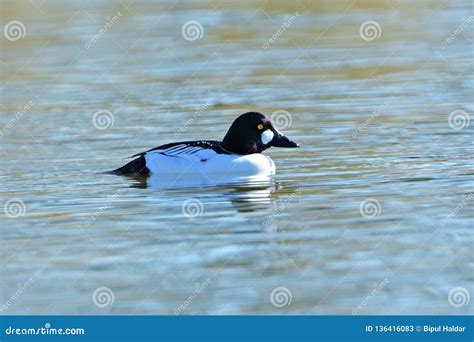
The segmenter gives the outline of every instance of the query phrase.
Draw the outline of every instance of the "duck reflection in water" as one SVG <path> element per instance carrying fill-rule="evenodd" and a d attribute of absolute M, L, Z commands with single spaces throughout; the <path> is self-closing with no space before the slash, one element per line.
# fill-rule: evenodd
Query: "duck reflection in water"
<path fill-rule="evenodd" d="M 259 212 L 263 212 L 271 210 L 274 199 L 272 195 L 279 187 L 272 176 L 263 176 L 237 177 L 229 175 L 215 174 L 217 175 L 206 175 L 189 177 L 189 175 L 173 176 L 165 177 L 162 175 L 156 176 L 152 175 L 147 177 L 139 176 L 128 176 L 136 181 L 132 186 L 138 188 L 147 188 L 151 189 L 184 191 L 194 197 L 205 198 L 209 195 L 209 191 L 212 191 L 212 195 L 224 198 L 232 203 L 233 207 L 239 212 L 246 213 Z"/>

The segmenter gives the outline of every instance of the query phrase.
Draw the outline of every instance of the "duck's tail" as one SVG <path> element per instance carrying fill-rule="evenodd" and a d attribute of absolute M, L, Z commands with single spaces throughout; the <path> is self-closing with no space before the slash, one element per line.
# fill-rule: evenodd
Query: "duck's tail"
<path fill-rule="evenodd" d="M 137 175 L 146 176 L 150 174 L 150 170 L 147 168 L 146 163 L 145 157 L 142 155 L 137 158 L 131 161 L 125 165 L 112 171 L 106 172 L 107 174 L 122 175 Z"/>

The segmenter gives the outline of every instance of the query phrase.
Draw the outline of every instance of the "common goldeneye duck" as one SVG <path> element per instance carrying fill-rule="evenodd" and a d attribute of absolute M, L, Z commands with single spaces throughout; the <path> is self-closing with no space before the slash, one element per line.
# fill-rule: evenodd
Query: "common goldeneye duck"
<path fill-rule="evenodd" d="M 292 148 L 300 146 L 274 128 L 270 120 L 263 114 L 255 112 L 249 112 L 239 116 L 232 124 L 222 141 L 215 141 L 211 140 L 178 142 L 166 144 L 132 156 L 137 158 L 122 167 L 111 172 L 115 174 L 122 175 L 130 174 L 135 175 L 200 173 L 204 174 L 215 173 L 225 173 L 245 176 L 260 175 L 271 175 L 275 173 L 275 164 L 271 159 L 260 153 L 270 147 L 285 147 Z"/>

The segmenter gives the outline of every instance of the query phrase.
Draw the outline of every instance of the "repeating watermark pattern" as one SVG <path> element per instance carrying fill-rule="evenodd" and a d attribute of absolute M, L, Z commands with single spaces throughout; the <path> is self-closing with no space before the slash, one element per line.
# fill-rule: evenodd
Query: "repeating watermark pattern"
<path fill-rule="evenodd" d="M 346 236 L 350 236 L 352 233 L 350 229 L 345 226 L 344 228 L 345 228 L 344 232 L 334 241 L 334 244 L 338 244 L 340 243 L 342 239 L 346 238 Z"/>
<path fill-rule="evenodd" d="M 449 125 L 453 130 L 458 131 L 459 131 L 465 128 L 469 127 L 470 121 L 470 117 L 468 113 L 466 111 L 462 110 L 455 110 L 450 113 L 448 117 L 448 121 Z"/>
<path fill-rule="evenodd" d="M 99 208 L 96 212 L 86 219 L 85 226 L 88 227 L 97 220 L 98 217 L 102 215 L 104 211 L 110 208 L 115 201 L 119 198 L 121 191 L 122 190 L 117 190 L 113 195 L 107 196 L 107 200 L 105 201 L 104 205 Z"/>
<path fill-rule="evenodd" d="M 273 210 L 272 214 L 265 218 L 265 219 L 262 224 L 264 225 L 262 226 L 266 226 L 274 219 L 285 210 L 289 203 L 293 202 L 296 198 L 297 196 L 301 194 L 301 190 L 297 188 L 294 192 L 289 195 L 281 202 L 280 206 Z"/>
<path fill-rule="evenodd" d="M 359 136 L 361 132 L 366 130 L 368 126 L 372 124 L 379 115 L 383 112 L 385 108 L 388 104 L 388 100 L 385 100 L 383 104 L 376 107 L 369 118 L 367 118 L 363 124 L 356 129 L 352 131 L 352 135 L 351 133 L 352 138 L 355 138 Z"/>
<path fill-rule="evenodd" d="M 35 281 L 31 278 L 30 277 L 27 281 L 22 283 L 18 284 L 18 287 L 15 293 L 9 298 L 8 298 L 6 302 L 0 306 L 0 312 L 2 312 L 7 311 L 10 306 L 15 302 L 17 301 L 19 297 L 23 294 L 25 290 L 29 288 L 34 282 Z"/>
<path fill-rule="evenodd" d="M 473 200 L 474 196 L 474 193 L 471 193 L 467 195 L 464 195 L 462 200 L 460 204 L 455 207 L 441 222 L 441 227 L 445 227 L 450 220 L 458 215 L 469 202 Z"/>
<path fill-rule="evenodd" d="M 26 34 L 26 30 L 25 26 L 22 22 L 15 20 L 7 23 L 4 27 L 4 35 L 7 40 L 12 41 L 16 41 L 24 38 Z"/>
<path fill-rule="evenodd" d="M 202 216 L 204 212 L 204 208 L 203 204 L 199 199 L 193 198 L 189 198 L 182 203 L 182 213 L 185 217 L 190 218 L 194 218 L 200 216 Z"/>
<path fill-rule="evenodd" d="M 211 282 L 210 278 L 207 278 L 206 280 L 198 285 L 190 296 L 188 296 L 186 300 L 174 310 L 174 314 L 176 315 L 180 315 L 184 309 L 185 310 L 191 303 L 193 303 L 196 299 Z"/>
<path fill-rule="evenodd" d="M 372 218 L 380 215 L 382 210 L 380 202 L 377 199 L 373 198 L 368 198 L 361 202 L 359 208 L 360 215 L 366 218 Z"/>
<path fill-rule="evenodd" d="M 11 119 L 10 119 L 6 125 L 4 125 L 0 131 L 0 135 L 4 135 L 8 133 L 15 125 L 26 113 L 30 111 L 34 104 L 33 101 L 29 101 L 28 103 L 22 106 L 18 106 L 17 109 L 15 116 Z"/>
<path fill-rule="evenodd" d="M 382 282 L 378 283 L 374 283 L 371 291 L 362 301 L 362 302 L 352 309 L 352 315 L 356 315 L 366 307 L 381 290 L 388 284 L 389 284 L 389 281 L 386 277 Z"/>
<path fill-rule="evenodd" d="M 21 199 L 17 198 L 13 198 L 8 200 L 7 200 L 4 205 L 4 211 L 5 215 L 9 218 L 18 218 L 24 216 L 26 213 L 26 206 L 24 202 Z"/>
<path fill-rule="evenodd" d="M 102 308 L 112 305 L 114 303 L 115 297 L 114 293 L 110 288 L 106 287 L 99 287 L 93 292 L 92 299 L 93 302 L 97 307 Z"/>
<path fill-rule="evenodd" d="M 468 305 L 470 301 L 470 296 L 469 292 L 466 288 L 460 287 L 455 287 L 450 290 L 448 296 L 448 301 L 450 305 L 457 308 Z"/>
<path fill-rule="evenodd" d="M 84 44 L 84 48 L 87 50 L 94 44 L 103 37 L 103 36 L 111 27 L 117 23 L 122 16 L 122 14 L 119 10 L 112 18 L 108 17 L 107 16 L 106 21 L 105 23 L 99 31 L 88 41 Z"/>
<path fill-rule="evenodd" d="M 287 288 L 285 287 L 278 287 L 273 289 L 270 295 L 270 299 L 271 303 L 274 307 L 280 308 L 291 305 L 293 298 L 292 292 Z"/>
<path fill-rule="evenodd" d="M 92 122 L 94 127 L 99 130 L 105 130 L 110 128 L 114 126 L 115 120 L 114 116 L 110 111 L 106 110 L 99 110 L 93 114 Z"/>
<path fill-rule="evenodd" d="M 189 21 L 184 24 L 183 24 L 181 32 L 184 39 L 188 41 L 194 41 L 202 38 L 204 33 L 204 31 L 203 27 L 200 22 L 196 21 Z"/>
<path fill-rule="evenodd" d="M 451 33 L 449 37 L 448 37 L 440 44 L 440 48 L 443 50 L 451 43 L 455 40 L 459 34 L 463 32 L 466 27 L 474 20 L 474 16 L 470 15 L 472 16 L 467 17 L 463 17 L 463 19 L 460 25 Z"/>
<path fill-rule="evenodd" d="M 295 12 L 293 15 L 286 17 L 282 25 L 277 29 L 273 35 L 262 44 L 262 48 L 264 49 L 268 49 L 268 47 L 274 43 L 288 28 L 295 22 L 297 17 L 300 15 L 299 12 Z"/>
<path fill-rule="evenodd" d="M 201 106 L 194 112 L 193 116 L 189 119 L 188 120 L 185 125 L 183 125 L 180 129 L 175 132 L 175 138 L 179 138 L 190 126 L 194 124 L 197 119 L 208 109 L 211 104 L 212 103 L 208 100 L 205 104 Z"/>
<path fill-rule="evenodd" d="M 365 41 L 372 41 L 380 38 L 382 33 L 382 30 L 378 22 L 374 21 L 366 21 L 360 25 L 359 30 L 359 36 Z"/>
<path fill-rule="evenodd" d="M 292 117 L 290 113 L 288 111 L 284 110 L 278 110 L 271 113 L 270 118 L 274 126 L 277 130 L 283 130 L 288 128 L 291 127 L 292 123 Z"/>

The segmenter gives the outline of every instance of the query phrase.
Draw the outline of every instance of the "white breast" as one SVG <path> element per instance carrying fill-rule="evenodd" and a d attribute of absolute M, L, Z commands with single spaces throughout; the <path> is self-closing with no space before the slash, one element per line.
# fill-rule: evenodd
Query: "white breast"
<path fill-rule="evenodd" d="M 243 176 L 264 175 L 271 175 L 275 174 L 275 164 L 270 158 L 262 154 L 241 155 L 229 154 L 220 154 L 211 149 L 189 147 L 189 149 L 177 151 L 169 150 L 159 150 L 147 152 L 144 156 L 146 161 L 146 165 L 152 174 L 178 174 L 191 173 L 213 174 L 217 173 Z"/>

